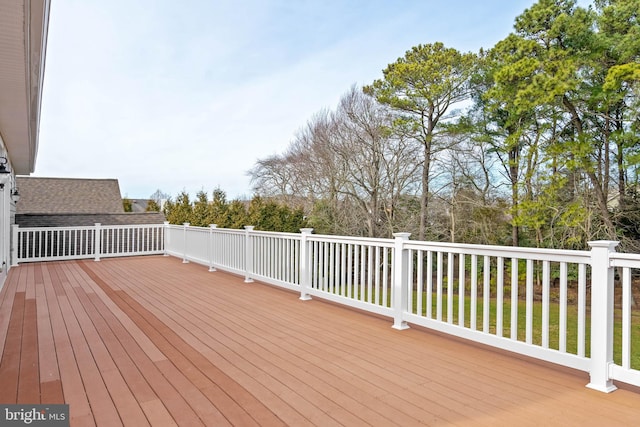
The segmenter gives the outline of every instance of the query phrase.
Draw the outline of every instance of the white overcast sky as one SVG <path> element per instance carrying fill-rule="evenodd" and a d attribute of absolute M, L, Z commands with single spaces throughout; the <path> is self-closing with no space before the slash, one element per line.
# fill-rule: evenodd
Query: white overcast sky
<path fill-rule="evenodd" d="M 296 132 L 313 114 L 324 108 L 333 109 L 352 84 L 365 85 L 382 76 L 382 70 L 413 46 L 440 41 L 463 52 L 491 47 L 511 32 L 515 17 L 533 4 L 531 0 L 117 0 L 53 0 L 51 5 L 39 145 L 35 177 L 118 178 L 123 197 L 146 198 L 158 189 L 175 197 L 182 189 L 190 193 L 222 187 L 229 199 L 252 195 L 247 172 L 259 158 L 284 152 Z"/>

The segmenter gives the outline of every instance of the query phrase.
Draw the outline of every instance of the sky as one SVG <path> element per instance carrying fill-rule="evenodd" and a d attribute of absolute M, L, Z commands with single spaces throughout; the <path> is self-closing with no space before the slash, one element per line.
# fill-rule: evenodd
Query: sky
<path fill-rule="evenodd" d="M 54 0 L 51 4 L 38 152 L 34 177 L 117 178 L 123 198 L 149 198 L 157 189 L 175 198 L 182 190 L 194 195 L 202 189 L 210 195 L 217 187 L 225 191 L 228 199 L 252 197 L 249 172 L 257 160 L 285 152 L 297 131 L 320 109 L 334 109 L 352 85 L 366 85 L 382 77 L 382 70 L 414 46 L 439 41 L 462 52 L 485 50 L 508 35 L 517 16 L 533 4 L 533 0 L 160 0 Z"/>

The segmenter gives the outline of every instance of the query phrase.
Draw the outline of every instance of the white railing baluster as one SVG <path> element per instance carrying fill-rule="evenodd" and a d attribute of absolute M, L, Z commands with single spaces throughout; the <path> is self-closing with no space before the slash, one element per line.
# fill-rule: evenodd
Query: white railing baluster
<path fill-rule="evenodd" d="M 542 286 L 542 348 L 549 348 L 549 331 L 550 301 L 550 265 L 549 261 L 543 261 Z"/>
<path fill-rule="evenodd" d="M 458 322 L 458 326 L 465 327 L 465 310 L 466 280 L 465 276 L 466 268 L 466 260 L 465 255 L 461 253 L 459 256 L 459 278 L 458 282 L 459 292 Z"/>
<path fill-rule="evenodd" d="M 380 277 L 381 271 L 380 266 L 381 268 L 380 261 L 381 261 L 380 246 L 375 246 L 375 265 L 371 267 L 375 269 L 375 294 L 374 303 L 378 306 L 380 303 Z"/>
<path fill-rule="evenodd" d="M 424 284 L 423 280 L 424 276 L 423 267 L 423 250 L 418 250 L 416 254 L 417 274 L 416 280 L 417 284 L 417 295 L 416 314 L 423 316 L 423 288 Z"/>
<path fill-rule="evenodd" d="M 335 261 L 334 263 L 335 257 L 335 249 L 336 244 L 332 241 L 329 245 L 330 273 L 329 292 L 333 294 L 335 291 L 336 280 L 335 279 L 336 274 Z"/>
<path fill-rule="evenodd" d="M 625 369 L 630 369 L 631 365 L 631 321 L 632 317 L 631 308 L 631 294 L 632 290 L 631 283 L 631 268 L 626 267 L 622 269 L 622 340 L 622 367 Z"/>
<path fill-rule="evenodd" d="M 326 292 L 328 291 L 329 261 L 329 243 L 323 241 L 322 246 L 323 261 L 322 266 L 323 266 L 322 273 L 322 288 L 321 286 L 322 291 Z"/>
<path fill-rule="evenodd" d="M 344 297 L 346 294 L 347 285 L 346 281 L 347 275 L 347 267 L 346 269 L 347 261 L 347 257 L 345 251 L 347 250 L 347 246 L 345 243 L 341 243 L 341 252 L 340 256 L 341 264 L 341 284 L 340 295 Z"/>
<path fill-rule="evenodd" d="M 382 286 L 383 286 L 382 292 L 383 306 L 388 308 L 389 304 L 389 297 L 388 293 L 389 283 L 389 252 L 386 248 L 383 252 L 383 282 Z"/>
<path fill-rule="evenodd" d="M 518 339 L 518 307 L 519 301 L 518 290 L 519 286 L 518 259 L 516 258 L 511 258 L 511 296 L 510 300 L 511 316 L 511 327 L 510 338 L 514 341 Z"/>
<path fill-rule="evenodd" d="M 483 261 L 483 331 L 486 335 L 490 332 L 490 257 L 484 254 Z"/>
<path fill-rule="evenodd" d="M 533 287 L 534 279 L 534 261 L 530 259 L 527 259 L 526 268 L 526 308 L 525 306 L 526 313 L 525 318 L 526 316 L 525 326 L 526 324 L 526 344 L 532 344 L 533 340 L 533 303 L 534 297 L 533 293 L 534 289 Z"/>
<path fill-rule="evenodd" d="M 45 256 L 49 256 L 49 239 L 47 238 L 42 238 L 39 240 L 43 241 L 44 245 L 44 252 Z M 44 231 L 40 234 L 49 234 L 49 232 L 48 231 Z"/>
<path fill-rule="evenodd" d="M 366 295 L 366 245 L 360 245 L 360 272 L 359 279 L 360 277 L 359 284 L 359 301 L 365 301 Z"/>
<path fill-rule="evenodd" d="M 477 284 L 478 280 L 477 263 L 477 255 L 473 254 L 471 257 L 471 287 L 470 310 L 470 329 L 475 331 L 477 328 Z"/>
<path fill-rule="evenodd" d="M 430 249 L 427 253 L 427 289 L 426 293 L 427 293 L 426 305 L 427 313 L 426 317 L 432 320 L 433 316 L 432 310 L 433 304 L 433 253 Z"/>
<path fill-rule="evenodd" d="M 560 277 L 559 284 L 560 288 L 559 309 L 559 339 L 558 350 L 563 353 L 566 353 L 567 331 L 567 303 L 568 281 L 568 267 L 566 262 L 560 262 Z"/>
<path fill-rule="evenodd" d="M 408 268 L 407 274 L 407 278 L 409 287 L 407 298 L 408 298 L 407 305 L 407 309 L 409 312 L 413 312 L 413 298 L 414 300 L 413 291 L 414 269 L 413 267 L 414 251 L 410 249 L 407 252 L 407 256 L 409 260 L 407 268 Z"/>
<path fill-rule="evenodd" d="M 352 244 L 348 244 L 347 269 L 347 298 L 352 298 L 354 294 L 353 293 L 353 264 L 355 261 L 353 257 L 354 246 Z"/>
<path fill-rule="evenodd" d="M 320 242 L 314 240 L 313 245 L 313 249 L 312 270 L 313 274 L 312 281 L 312 287 L 315 289 L 319 289 L 319 271 L 321 266 L 320 259 L 320 252 L 319 254 L 320 246 Z"/>
<path fill-rule="evenodd" d="M 453 310 L 454 272 L 454 254 L 451 252 L 448 253 L 447 276 L 447 323 L 453 323 Z"/>
<path fill-rule="evenodd" d="M 368 257 L 367 268 L 367 302 L 372 304 L 373 298 L 373 268 L 374 270 L 373 261 L 373 247 L 368 245 L 367 253 Z"/>
<path fill-rule="evenodd" d="M 360 245 L 358 244 L 354 244 L 354 270 L 353 268 L 354 280 L 353 287 L 354 299 L 360 299 L 359 288 L 360 284 L 359 267 L 360 257 L 359 253 Z"/>
<path fill-rule="evenodd" d="M 443 254 L 440 250 L 437 253 L 437 274 L 436 303 L 436 318 L 438 321 L 442 321 L 442 310 L 443 288 Z"/>
<path fill-rule="evenodd" d="M 498 255 L 497 259 L 496 274 L 497 272 L 496 289 L 496 335 L 502 338 L 503 334 L 503 330 L 504 312 L 503 313 L 504 305 L 504 257 Z"/>

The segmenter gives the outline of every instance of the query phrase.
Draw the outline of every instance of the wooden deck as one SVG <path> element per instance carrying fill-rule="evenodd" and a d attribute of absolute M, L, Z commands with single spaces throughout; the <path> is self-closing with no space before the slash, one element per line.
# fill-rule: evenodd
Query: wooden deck
<path fill-rule="evenodd" d="M 628 389 L 605 394 L 585 388 L 588 375 L 546 365 L 416 328 L 398 332 L 390 327 L 393 322 L 318 300 L 300 302 L 298 295 L 258 283 L 247 284 L 239 277 L 222 272 L 208 272 L 205 267 L 171 258 L 157 256 L 136 258 L 28 264 L 12 269 L 0 295 L 0 403 L 69 403 L 72 425 L 236 426 L 429 425 L 608 425 L 637 425 L 640 415 L 640 391 Z"/>

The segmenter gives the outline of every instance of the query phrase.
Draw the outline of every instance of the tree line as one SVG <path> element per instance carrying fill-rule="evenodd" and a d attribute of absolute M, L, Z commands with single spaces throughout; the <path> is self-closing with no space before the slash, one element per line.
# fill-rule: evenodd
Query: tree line
<path fill-rule="evenodd" d="M 189 223 L 193 226 L 206 227 L 215 223 L 219 228 L 230 228 L 241 229 L 247 225 L 253 225 L 257 230 L 287 232 L 297 232 L 306 226 L 306 222 L 303 210 L 299 208 L 293 208 L 273 200 L 268 200 L 259 196 L 254 196 L 249 202 L 236 199 L 228 202 L 225 191 L 219 189 L 214 189 L 211 201 L 205 192 L 201 191 L 197 193 L 195 200 L 191 201 L 188 193 L 183 191 L 174 200 L 158 191 L 150 198 L 159 206 L 161 200 L 165 200 L 162 210 L 167 221 L 173 224 Z"/>
<path fill-rule="evenodd" d="M 640 155 L 640 0 L 596 0 L 589 8 L 577 7 L 575 0 L 539 0 L 515 19 L 513 32 L 489 49 L 464 53 L 438 42 L 415 46 L 382 71 L 382 77 L 363 87 L 350 87 L 334 109 L 320 110 L 301 127 L 284 153 L 258 160 L 249 172 L 255 194 L 261 199 L 281 203 L 306 214 L 306 223 L 320 233 L 388 237 L 396 231 L 410 231 L 418 239 L 473 243 L 583 249 L 591 239 L 620 240 L 624 250 L 640 252 L 640 198 L 639 177 Z"/>

